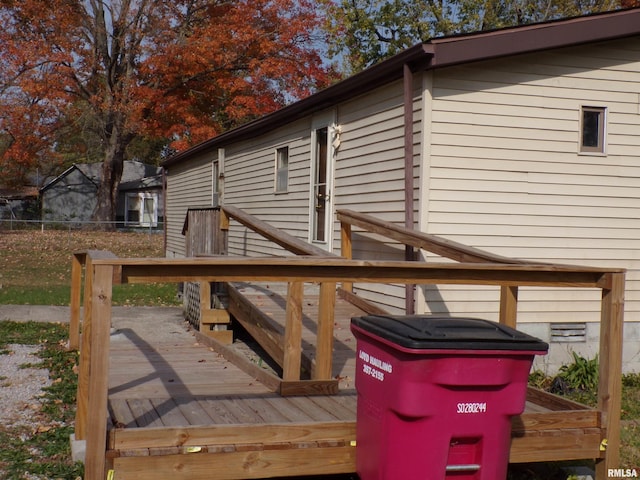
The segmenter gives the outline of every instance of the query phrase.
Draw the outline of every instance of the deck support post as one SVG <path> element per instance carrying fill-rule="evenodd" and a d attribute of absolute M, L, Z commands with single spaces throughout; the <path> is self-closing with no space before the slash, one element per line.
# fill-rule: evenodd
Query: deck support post
<path fill-rule="evenodd" d="M 303 291 L 304 284 L 301 282 L 290 282 L 288 285 L 288 290 L 286 308 L 286 315 L 284 345 L 283 373 L 282 377 L 284 381 L 293 381 L 300 380 L 301 360 L 302 320 L 302 313 Z"/>
<path fill-rule="evenodd" d="M 515 329 L 517 325 L 517 313 L 518 291 L 518 286 L 501 286 L 500 303 L 499 322 L 504 325 L 508 326 Z"/>
<path fill-rule="evenodd" d="M 596 480 L 603 480 L 608 478 L 608 469 L 619 468 L 620 430 L 622 352 L 623 337 L 624 292 L 625 273 L 610 273 L 610 288 L 603 288 L 602 293 L 600 331 L 598 407 L 601 413 L 604 426 L 603 443 L 600 448 L 604 455 L 596 462 Z"/>
<path fill-rule="evenodd" d="M 230 219 L 228 213 L 223 209 L 225 208 L 220 208 L 219 219 L 219 229 L 222 231 L 228 231 L 230 227 Z"/>
<path fill-rule="evenodd" d="M 76 253 L 72 255 L 71 278 L 70 311 L 69 338 L 68 351 L 78 351 L 80 348 L 80 319 L 81 299 L 82 277 L 82 272 L 85 254 Z"/>
<path fill-rule="evenodd" d="M 218 253 L 221 255 L 228 255 L 228 236 L 230 228 L 230 218 L 228 213 L 227 213 L 222 206 L 219 210 L 218 220 Z"/>
<path fill-rule="evenodd" d="M 211 310 L 212 293 L 211 284 L 209 281 L 200 281 L 199 286 L 200 308 L 199 307 L 200 315 L 200 324 L 202 324 L 203 311 L 207 310 Z"/>
<path fill-rule="evenodd" d="M 336 283 L 332 282 L 322 282 L 320 286 L 319 308 L 318 315 L 317 338 L 315 367 L 311 378 L 315 380 L 324 380 L 332 378 L 332 363 L 334 332 L 334 318 L 336 298 Z"/>
<path fill-rule="evenodd" d="M 89 385 L 91 350 L 91 338 L 90 340 L 92 320 L 91 321 L 92 299 L 93 272 L 91 256 L 87 255 L 85 259 L 85 276 L 83 316 L 82 335 L 82 347 L 80 351 L 77 391 L 77 404 L 75 426 L 75 439 L 79 441 L 86 439 L 86 429 L 88 414 L 89 392 L 88 394 Z"/>
<path fill-rule="evenodd" d="M 85 463 L 85 479 L 90 480 L 103 480 L 106 476 L 106 450 L 108 405 L 109 355 L 111 319 L 111 308 L 114 265 L 93 265 L 93 279 L 91 293 L 91 330 L 90 337 L 91 351 L 89 365 L 90 372 L 88 385 L 89 401 L 88 405 L 91 413 L 86 422 L 86 447 L 88 454 Z"/>

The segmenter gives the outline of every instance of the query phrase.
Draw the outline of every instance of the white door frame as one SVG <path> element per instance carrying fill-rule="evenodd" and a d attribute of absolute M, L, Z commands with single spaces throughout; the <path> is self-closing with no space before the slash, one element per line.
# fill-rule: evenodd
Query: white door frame
<path fill-rule="evenodd" d="M 334 215 L 334 165 L 335 149 L 333 145 L 333 139 L 335 135 L 335 111 L 331 110 L 315 116 L 312 120 L 310 142 L 311 158 L 310 169 L 309 206 L 309 242 L 315 244 L 328 251 L 332 251 Z M 318 145 L 320 131 L 326 129 L 326 144 Z M 320 152 L 324 153 L 325 158 L 319 159 Z M 320 172 L 324 178 L 317 178 Z M 324 167 L 323 172 L 320 167 Z"/>

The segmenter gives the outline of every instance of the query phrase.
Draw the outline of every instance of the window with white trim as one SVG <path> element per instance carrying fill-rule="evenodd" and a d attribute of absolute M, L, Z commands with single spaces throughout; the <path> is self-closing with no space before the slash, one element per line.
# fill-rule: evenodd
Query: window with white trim
<path fill-rule="evenodd" d="M 129 226 L 156 227 L 158 220 L 158 197 L 157 193 L 149 192 L 138 192 L 134 193 L 127 193 L 126 198 L 125 224 Z"/>
<path fill-rule="evenodd" d="M 606 113 L 606 107 L 582 106 L 581 112 L 580 153 L 605 153 Z"/>
<path fill-rule="evenodd" d="M 288 147 L 281 147 L 276 150 L 275 186 L 275 193 L 286 193 L 288 190 L 289 159 L 289 151 Z"/>

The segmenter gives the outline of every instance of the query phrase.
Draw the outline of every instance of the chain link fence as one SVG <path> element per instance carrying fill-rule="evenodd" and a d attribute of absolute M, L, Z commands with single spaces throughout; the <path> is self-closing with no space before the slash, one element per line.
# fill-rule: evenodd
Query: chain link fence
<path fill-rule="evenodd" d="M 132 231 L 155 233 L 161 233 L 165 230 L 162 222 L 152 225 L 147 226 L 127 223 L 122 221 L 89 221 L 67 220 L 55 220 L 21 219 L 11 218 L 0 218 L 0 231 L 27 230 L 39 230 L 43 231 L 48 230 L 103 230 L 107 229 L 111 230 Z"/>

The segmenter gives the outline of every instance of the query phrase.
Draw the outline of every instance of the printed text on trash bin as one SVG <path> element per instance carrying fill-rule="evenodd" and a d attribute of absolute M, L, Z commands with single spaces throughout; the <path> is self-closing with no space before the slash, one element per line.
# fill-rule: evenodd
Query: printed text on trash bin
<path fill-rule="evenodd" d="M 471 402 L 469 403 L 457 403 L 457 412 L 455 413 L 462 414 L 469 414 L 486 413 L 487 409 L 487 402 Z"/>
<path fill-rule="evenodd" d="M 359 353 L 359 357 L 362 361 L 363 368 L 362 370 L 364 374 L 383 382 L 385 378 L 385 373 L 392 373 L 393 369 L 391 364 L 389 362 L 383 361 L 372 355 L 360 349 Z"/>

